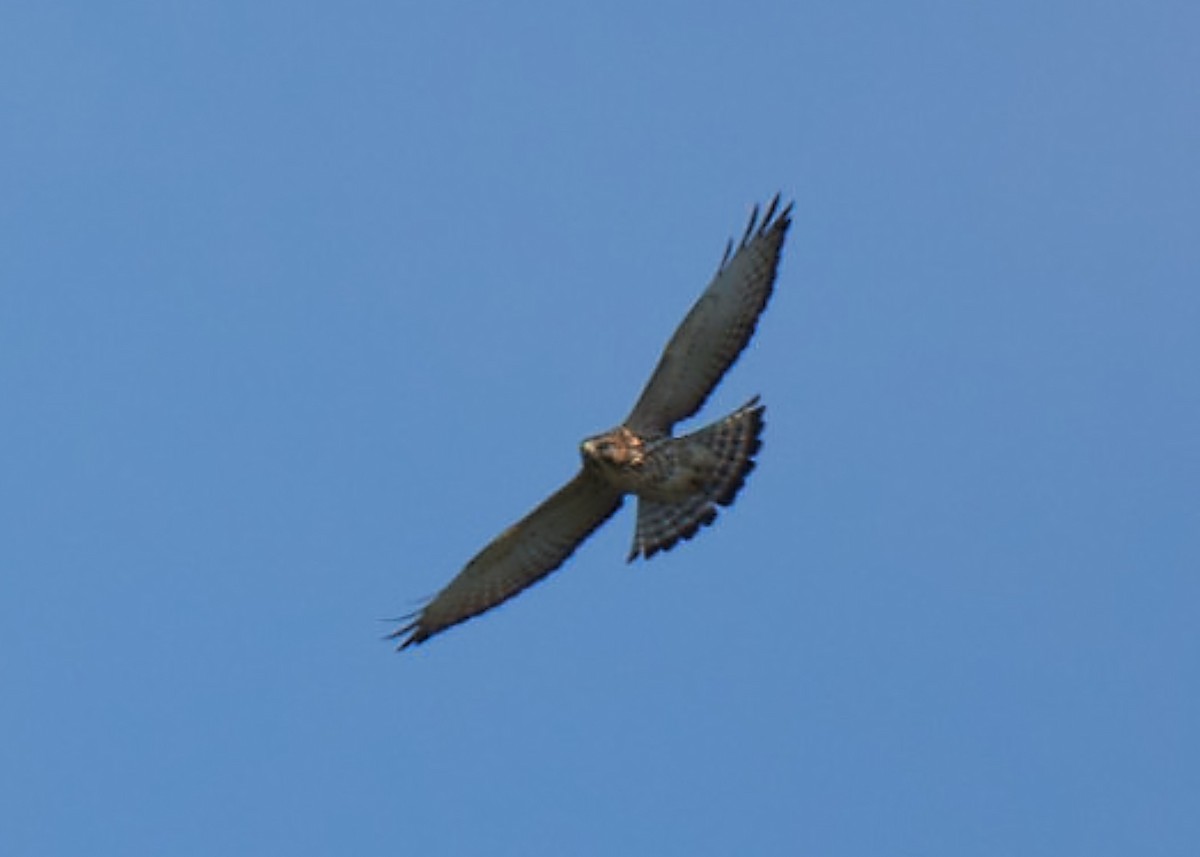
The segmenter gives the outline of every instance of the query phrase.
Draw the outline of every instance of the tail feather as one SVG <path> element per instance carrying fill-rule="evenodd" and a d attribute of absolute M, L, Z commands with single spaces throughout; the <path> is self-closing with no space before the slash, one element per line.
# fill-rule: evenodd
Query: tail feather
<path fill-rule="evenodd" d="M 682 500 L 667 502 L 639 498 L 637 527 L 629 561 L 641 555 L 648 559 L 659 551 L 669 550 L 682 540 L 690 539 L 704 526 L 711 524 L 717 516 L 717 506 L 728 506 L 732 504 L 755 465 L 753 457 L 761 448 L 764 408 L 756 397 L 725 418 L 690 435 L 680 438 L 678 442 L 700 445 L 712 453 L 716 463 L 698 492 Z"/>

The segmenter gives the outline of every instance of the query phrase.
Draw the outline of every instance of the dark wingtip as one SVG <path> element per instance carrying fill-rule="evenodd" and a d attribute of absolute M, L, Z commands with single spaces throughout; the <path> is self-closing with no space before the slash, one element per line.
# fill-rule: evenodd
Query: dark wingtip
<path fill-rule="evenodd" d="M 782 197 L 780 193 L 776 193 L 769 204 L 766 214 L 763 219 L 760 232 L 765 232 L 773 228 L 787 230 L 790 226 L 792 213 L 794 205 L 794 200 L 788 202 L 780 208 Z"/>
<path fill-rule="evenodd" d="M 402 626 L 390 633 L 385 635 L 382 639 L 388 641 L 399 641 L 395 651 L 401 651 L 408 647 L 420 644 L 431 635 L 429 631 L 421 627 L 421 610 L 399 617 L 383 620 L 390 622 L 405 622 Z"/>
<path fill-rule="evenodd" d="M 781 194 L 777 192 L 769 203 L 763 218 L 764 226 L 770 224 L 773 220 L 781 198 Z"/>
<path fill-rule="evenodd" d="M 717 270 L 719 271 L 723 270 L 728 263 L 732 255 L 734 246 L 732 237 L 727 240 L 726 246 Z"/>
<path fill-rule="evenodd" d="M 780 209 L 782 194 L 778 192 L 771 198 L 764 212 L 757 203 L 752 208 L 748 223 L 740 240 L 735 244 L 732 239 L 728 241 L 717 272 L 722 271 L 730 261 L 735 251 L 743 248 L 754 238 L 774 228 L 785 230 L 790 226 L 794 201 L 790 201 Z"/>
<path fill-rule="evenodd" d="M 745 246 L 755 231 L 758 222 L 759 208 L 758 204 L 755 204 L 752 209 L 751 214 L 744 233 L 740 242 L 739 246 Z"/>

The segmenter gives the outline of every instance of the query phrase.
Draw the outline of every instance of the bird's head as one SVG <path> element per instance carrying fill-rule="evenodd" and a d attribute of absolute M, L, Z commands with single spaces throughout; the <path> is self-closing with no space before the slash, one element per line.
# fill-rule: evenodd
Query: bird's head
<path fill-rule="evenodd" d="M 622 426 L 605 433 L 586 439 L 580 445 L 581 456 L 584 460 L 609 469 L 619 470 L 641 466 L 644 459 L 644 442 L 626 427 Z"/>

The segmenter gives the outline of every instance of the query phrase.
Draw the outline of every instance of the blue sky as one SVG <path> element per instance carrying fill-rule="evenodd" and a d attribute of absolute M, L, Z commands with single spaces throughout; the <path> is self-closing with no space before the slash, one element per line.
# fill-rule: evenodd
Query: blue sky
<path fill-rule="evenodd" d="M 0 852 L 17 855 L 464 854 L 1193 855 L 1200 844 L 1200 104 L 1199 13 L 1187 3 L 96 3 L 12 2 L 0 14 L 0 413 L 0 687 Z M 624 564 L 634 521 L 629 505 L 556 575 L 503 608 L 400 656 L 379 638 L 490 539 L 573 473 L 579 440 L 619 421 L 752 205 L 780 190 L 797 202 L 777 290 L 753 344 L 702 414 L 711 419 L 759 392 L 769 408 L 762 461 L 735 507 L 695 540 L 648 563 Z"/>

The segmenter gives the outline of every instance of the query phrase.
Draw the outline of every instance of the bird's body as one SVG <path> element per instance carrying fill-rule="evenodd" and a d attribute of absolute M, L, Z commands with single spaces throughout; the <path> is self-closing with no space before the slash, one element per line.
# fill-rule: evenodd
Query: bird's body
<path fill-rule="evenodd" d="M 487 546 L 407 624 L 391 635 L 406 648 L 501 603 L 556 570 L 586 537 L 618 510 L 627 494 L 638 497 L 638 518 L 630 560 L 667 550 L 715 520 L 718 506 L 730 506 L 754 465 L 753 455 L 760 449 L 764 409 L 756 397 L 728 416 L 693 433 L 677 437 L 672 435 L 674 424 L 696 412 L 749 341 L 772 290 L 782 246 L 790 221 L 791 205 L 780 209 L 777 195 L 760 222 L 756 208 L 735 254 L 731 241 L 715 277 L 674 334 L 634 409 L 621 425 L 580 443 L 581 469 L 571 481 Z"/>

